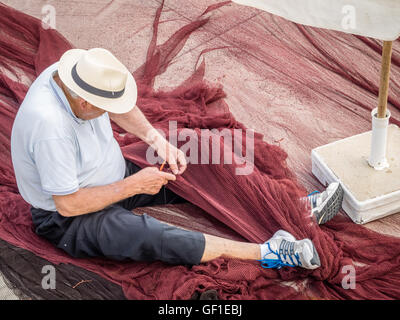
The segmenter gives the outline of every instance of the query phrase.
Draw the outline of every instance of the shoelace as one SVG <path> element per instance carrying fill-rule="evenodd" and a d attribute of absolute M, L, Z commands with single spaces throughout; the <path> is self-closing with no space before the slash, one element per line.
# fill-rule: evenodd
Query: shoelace
<path fill-rule="evenodd" d="M 266 243 L 270 252 L 265 255 L 266 256 L 271 253 L 275 254 L 277 258 L 275 259 L 268 259 L 264 258 L 260 260 L 262 268 L 275 268 L 279 269 L 284 266 L 293 267 L 302 266 L 298 253 L 294 253 L 294 242 L 288 241 L 283 239 L 281 243 L 279 248 L 279 252 L 277 251 L 273 251 L 270 246 L 269 242 Z M 287 256 L 292 263 L 287 263 Z M 295 257 L 296 261 L 293 260 Z"/>
<path fill-rule="evenodd" d="M 318 191 L 314 191 L 308 195 L 307 194 L 307 198 L 311 200 L 312 208 L 315 208 L 317 205 L 317 200 L 320 195 L 320 192 Z"/>

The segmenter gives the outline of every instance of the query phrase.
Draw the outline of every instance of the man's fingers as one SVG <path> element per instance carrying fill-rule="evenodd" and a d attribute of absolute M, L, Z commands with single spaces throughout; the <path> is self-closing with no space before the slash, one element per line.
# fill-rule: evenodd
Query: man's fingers
<path fill-rule="evenodd" d="M 178 174 L 179 170 L 177 162 L 177 157 L 176 150 L 177 149 L 173 150 L 168 154 L 168 159 L 167 159 L 169 166 L 174 175 Z"/>
<path fill-rule="evenodd" d="M 175 150 L 178 152 L 174 155 L 169 157 L 170 161 L 169 160 L 169 165 L 172 171 L 175 175 L 180 174 L 181 174 L 186 170 L 187 164 L 185 155 L 182 151 L 178 150 Z"/>
<path fill-rule="evenodd" d="M 186 158 L 183 152 L 178 152 L 178 161 L 180 165 L 179 171 L 178 174 L 182 174 L 186 169 L 187 165 Z"/>
<path fill-rule="evenodd" d="M 166 172 L 164 172 L 160 171 L 160 173 L 164 179 L 165 178 L 167 181 L 170 180 L 174 181 L 176 180 L 176 176 L 173 174 Z"/>
<path fill-rule="evenodd" d="M 178 174 L 179 170 L 177 164 L 173 163 L 171 163 L 173 164 L 169 163 L 170 168 L 175 175 Z"/>

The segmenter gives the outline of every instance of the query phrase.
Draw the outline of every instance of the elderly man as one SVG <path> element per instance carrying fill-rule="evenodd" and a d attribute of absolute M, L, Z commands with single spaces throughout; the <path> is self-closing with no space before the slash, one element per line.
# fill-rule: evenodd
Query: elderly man
<path fill-rule="evenodd" d="M 11 143 L 12 159 L 19 190 L 24 199 L 30 204 L 35 232 L 74 257 L 91 257 L 100 256 L 118 260 L 152 261 L 159 260 L 175 264 L 197 264 L 222 256 L 262 261 L 263 267 L 299 266 L 312 269 L 320 266 L 319 257 L 310 239 L 297 240 L 290 233 L 280 230 L 269 240 L 263 244 L 238 242 L 175 227 L 161 222 L 147 215 L 138 215 L 130 212 L 135 207 L 178 202 L 184 200 L 166 188 L 165 194 L 160 189 L 185 171 L 187 165 L 184 154 L 165 140 L 149 123 L 136 105 L 137 91 L 135 81 L 124 65 L 107 50 L 98 48 L 89 50 L 72 49 L 63 54 L 60 60 L 43 71 L 31 86 L 18 112 L 13 126 Z M 154 167 L 141 168 L 123 158 L 119 145 L 113 136 L 110 119 L 127 131 L 137 136 L 154 147 L 159 155 L 169 163 L 173 173 L 165 173 Z M 331 186 L 323 193 L 307 198 L 317 218 L 324 222 L 336 214 L 342 195 L 339 184 Z"/>

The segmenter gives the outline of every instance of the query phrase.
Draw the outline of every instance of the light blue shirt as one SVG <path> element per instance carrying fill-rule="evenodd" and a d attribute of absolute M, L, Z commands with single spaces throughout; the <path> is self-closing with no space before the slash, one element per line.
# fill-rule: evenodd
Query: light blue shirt
<path fill-rule="evenodd" d="M 125 174 L 125 161 L 118 143 L 114 138 L 108 113 L 91 120 L 83 120 L 75 116 L 62 90 L 53 79 L 58 66 L 58 62 L 43 71 L 30 87 L 25 98 L 18 111 L 12 128 L 11 145 L 11 156 L 19 192 L 25 200 L 34 207 L 52 211 L 57 211 L 51 195 L 65 195 L 73 193 L 81 188 L 106 185 L 123 179 Z"/>

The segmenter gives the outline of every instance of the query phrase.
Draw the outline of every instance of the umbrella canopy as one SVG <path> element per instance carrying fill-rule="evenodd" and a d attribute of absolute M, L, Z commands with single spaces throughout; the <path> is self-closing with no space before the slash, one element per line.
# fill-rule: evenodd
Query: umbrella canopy
<path fill-rule="evenodd" d="M 232 0 L 236 3 L 253 7 L 263 10 L 301 24 L 316 27 L 340 31 L 387 41 L 392 41 L 396 39 L 400 36 L 400 0 Z"/>

